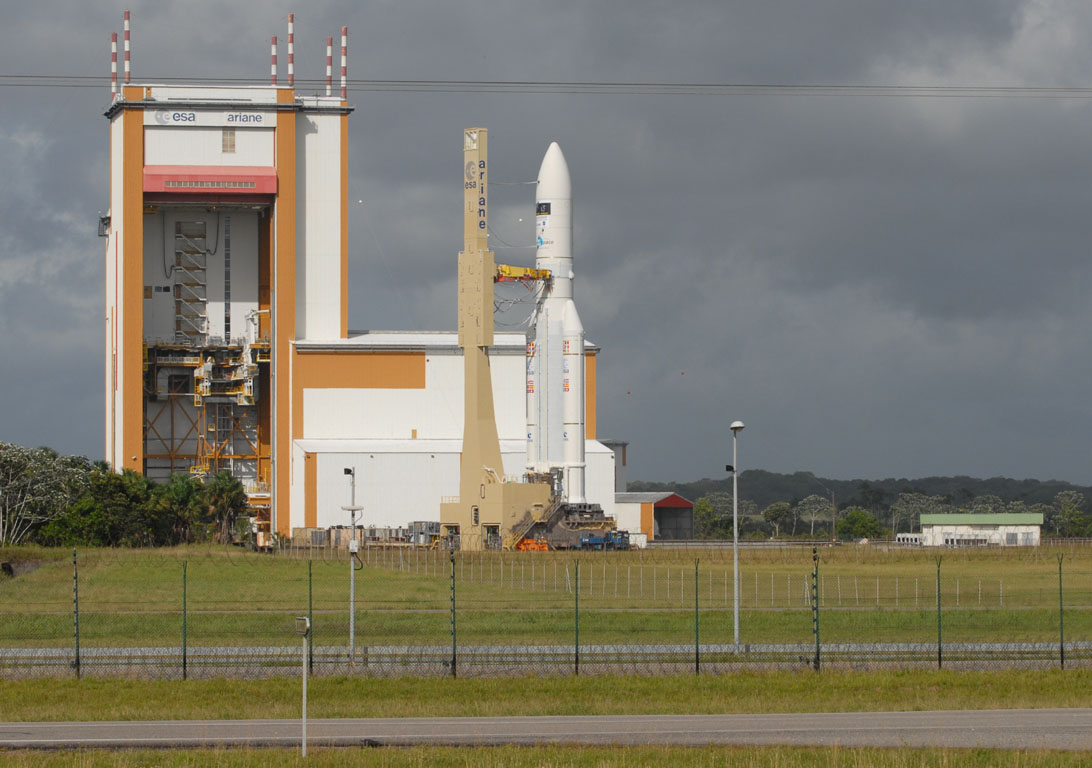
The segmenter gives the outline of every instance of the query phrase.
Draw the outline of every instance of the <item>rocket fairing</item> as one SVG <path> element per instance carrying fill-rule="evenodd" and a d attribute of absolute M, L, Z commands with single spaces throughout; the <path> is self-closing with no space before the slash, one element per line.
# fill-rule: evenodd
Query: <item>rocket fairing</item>
<path fill-rule="evenodd" d="M 550 144 L 539 169 L 536 193 L 536 268 L 550 270 L 551 278 L 539 297 L 528 337 L 527 372 L 528 466 L 530 471 L 544 473 L 557 468 L 563 469 L 563 496 L 568 503 L 585 503 L 585 382 L 584 331 L 573 298 L 572 209 L 572 190 L 569 170 L 563 153 L 556 142 Z"/>

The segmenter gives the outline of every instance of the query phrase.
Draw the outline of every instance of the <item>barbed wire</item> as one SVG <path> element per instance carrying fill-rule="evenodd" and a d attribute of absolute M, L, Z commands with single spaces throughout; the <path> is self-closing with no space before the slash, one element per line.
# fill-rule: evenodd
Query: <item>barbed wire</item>
<path fill-rule="evenodd" d="M 1092 87 L 1074 86 L 1004 85 L 871 84 L 749 83 L 622 81 L 541 81 L 531 80 L 493 81 L 442 79 L 348 79 L 347 90 L 354 92 L 435 93 L 613 95 L 734 97 L 739 96 L 798 96 L 896 98 L 946 98 L 969 99 L 997 98 L 1018 99 L 1037 98 L 1060 99 L 1086 99 L 1092 97 Z M 0 74 L 0 87 L 65 88 L 103 88 L 109 86 L 109 76 L 59 74 Z M 142 84 L 177 84 L 222 86 L 255 84 L 255 80 L 246 78 L 152 76 L 141 80 Z M 325 90 L 325 79 L 307 79 L 296 77 L 295 90 Z"/>

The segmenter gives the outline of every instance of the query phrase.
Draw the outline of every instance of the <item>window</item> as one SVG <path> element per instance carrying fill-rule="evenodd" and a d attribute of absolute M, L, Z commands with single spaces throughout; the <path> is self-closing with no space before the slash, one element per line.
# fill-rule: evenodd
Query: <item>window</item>
<path fill-rule="evenodd" d="M 236 149 L 236 133 L 235 128 L 222 128 L 222 153 L 235 153 Z"/>
<path fill-rule="evenodd" d="M 1018 534 L 1015 532 L 1006 532 L 1006 546 L 1016 546 L 1018 542 Z"/>

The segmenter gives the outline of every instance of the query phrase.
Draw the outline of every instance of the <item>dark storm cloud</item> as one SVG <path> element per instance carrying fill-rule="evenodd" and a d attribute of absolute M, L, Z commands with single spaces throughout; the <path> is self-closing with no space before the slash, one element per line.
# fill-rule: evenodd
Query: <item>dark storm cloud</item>
<path fill-rule="evenodd" d="M 454 269 L 461 238 L 458 174 L 462 128 L 489 126 L 494 181 L 532 181 L 549 140 L 562 144 L 574 180 L 577 298 L 589 337 L 601 345 L 599 433 L 631 440 L 631 478 L 690 479 L 722 471 L 732 419 L 746 420 L 741 465 L 843 476 L 966 474 L 1054 477 L 1089 482 L 1087 439 L 1092 415 L 1084 384 L 1092 374 L 1089 243 L 1092 166 L 1088 100 L 754 96 L 406 94 L 362 91 L 350 94 L 351 327 L 448 329 L 455 324 Z M 707 2 L 404 3 L 167 3 L 133 2 L 134 78 L 237 77 L 266 80 L 270 34 L 281 37 L 282 75 L 286 15 L 296 11 L 297 77 L 322 78 L 325 37 L 349 26 L 351 78 L 408 79 L 919 85 L 1083 85 L 1092 73 L 1092 10 L 1072 0 L 879 3 L 863 0 Z M 48 0 L 7 10 L 0 73 L 101 74 L 100 89 L 7 89 L 0 119 L 0 349 L 8 368 L 0 388 L 5 401 L 0 438 L 98 455 L 101 439 L 102 244 L 94 235 L 95 216 L 107 203 L 105 103 L 109 32 L 121 29 L 121 8 Z M 494 187 L 490 220 L 500 261 L 531 262 L 533 186 Z M 504 316 L 506 322 L 527 314 L 522 304 Z"/>

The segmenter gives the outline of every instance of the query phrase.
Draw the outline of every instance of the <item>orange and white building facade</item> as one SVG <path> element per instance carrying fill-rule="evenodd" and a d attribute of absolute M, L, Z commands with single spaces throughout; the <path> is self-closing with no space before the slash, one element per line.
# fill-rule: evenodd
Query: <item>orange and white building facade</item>
<path fill-rule="evenodd" d="M 277 520 L 276 510 L 291 492 L 288 461 L 292 437 L 292 343 L 300 339 L 344 339 L 347 334 L 347 158 L 349 105 L 340 97 L 301 97 L 290 87 L 199 87 L 131 85 L 122 87 L 106 112 L 110 127 L 110 206 L 106 237 L 106 459 L 117 469 L 131 469 L 161 480 L 174 473 L 210 474 L 227 469 L 244 482 L 255 506 L 275 529 L 287 530 L 288 519 Z"/>
<path fill-rule="evenodd" d="M 162 482 L 172 474 L 210 475 L 226 470 L 244 482 L 261 531 L 288 537 L 294 529 L 347 525 L 350 490 L 345 468 L 355 469 L 356 493 L 365 525 L 402 526 L 414 520 L 438 520 L 441 499 L 459 494 L 459 458 L 463 429 L 462 359 L 455 332 L 350 332 L 348 328 L 348 117 L 352 110 L 345 98 L 344 29 L 342 95 L 300 95 L 292 85 L 240 86 L 119 85 L 107 110 L 110 147 L 110 205 L 101 227 L 105 239 L 105 457 L 115 470 L 130 469 Z M 490 355 L 504 473 L 515 477 L 527 471 L 526 340 L 522 333 L 498 334 Z M 596 348 L 587 345 L 587 498 L 613 511 L 614 454 L 595 440 Z"/>

